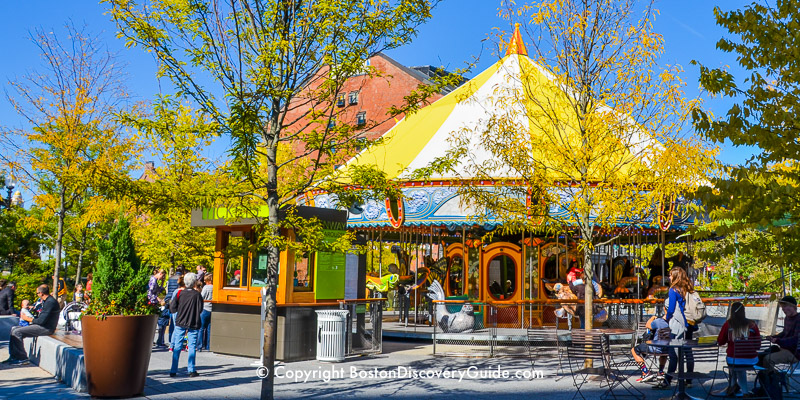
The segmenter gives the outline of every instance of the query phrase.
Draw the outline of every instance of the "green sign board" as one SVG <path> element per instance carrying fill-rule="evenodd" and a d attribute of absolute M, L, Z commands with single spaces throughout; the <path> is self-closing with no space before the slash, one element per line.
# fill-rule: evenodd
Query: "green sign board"
<path fill-rule="evenodd" d="M 345 254 L 341 253 L 323 252 L 316 252 L 316 266 L 315 285 L 316 299 L 343 299 L 345 288 Z"/>
<path fill-rule="evenodd" d="M 250 218 L 254 217 L 249 211 L 244 208 L 239 208 L 235 207 L 231 208 L 225 208 L 222 207 L 218 208 L 202 208 L 202 220 L 212 220 L 230 218 Z M 264 218 L 269 216 L 268 207 L 266 206 L 260 206 L 255 216 Z"/>

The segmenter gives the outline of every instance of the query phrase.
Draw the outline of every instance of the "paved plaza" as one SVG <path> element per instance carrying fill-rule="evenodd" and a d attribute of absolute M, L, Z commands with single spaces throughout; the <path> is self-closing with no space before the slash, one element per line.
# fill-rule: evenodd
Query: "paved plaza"
<path fill-rule="evenodd" d="M 431 357 L 431 345 L 423 342 L 384 341 L 384 354 L 366 357 L 351 358 L 342 363 L 333 364 L 314 361 L 296 362 L 278 365 L 276 371 L 282 378 L 276 379 L 275 395 L 280 399 L 316 398 L 335 399 L 372 399 L 386 397 L 397 399 L 511 399 L 536 397 L 549 400 L 572 399 L 574 392 L 571 376 L 556 376 L 557 363 L 550 363 L 537 370 L 538 377 L 531 379 L 530 363 L 525 359 L 503 358 L 486 359 L 482 358 Z M 252 399 L 260 397 L 260 381 L 254 359 L 221 355 L 208 352 L 198 353 L 197 362 L 200 377 L 191 378 L 186 375 L 186 354 L 182 354 L 182 366 L 176 379 L 168 376 L 171 353 L 160 350 L 153 352 L 144 397 L 148 399 Z M 90 398 L 56 381 L 48 374 L 35 365 L 19 367 L 0 366 L 0 399 L 22 399 L 29 400 Z M 669 395 L 670 391 L 654 391 L 646 384 L 636 384 L 650 400 Z M 598 398 L 603 392 L 598 382 L 591 382 L 586 385 L 585 395 L 587 399 Z M 8 352 L 8 342 L 3 340 L 0 344 L 0 357 L 6 359 Z M 688 392 L 704 398 L 706 394 L 696 385 Z M 701 371 L 712 369 L 711 365 L 699 365 L 697 369 Z"/>

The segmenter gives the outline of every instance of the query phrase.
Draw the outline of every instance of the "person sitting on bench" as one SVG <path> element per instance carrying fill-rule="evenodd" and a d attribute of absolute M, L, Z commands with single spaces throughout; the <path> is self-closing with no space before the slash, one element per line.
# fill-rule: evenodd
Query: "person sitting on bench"
<path fill-rule="evenodd" d="M 26 364 L 29 362 L 24 345 L 24 338 L 29 337 L 35 337 L 49 335 L 53 334 L 57 326 L 60 312 L 58 302 L 54 297 L 50 295 L 50 290 L 48 285 L 44 284 L 37 287 L 37 295 L 41 300 L 43 305 L 41 311 L 37 317 L 30 319 L 30 325 L 24 327 L 16 326 L 11 329 L 9 349 L 10 357 L 2 363 L 17 365 Z"/>

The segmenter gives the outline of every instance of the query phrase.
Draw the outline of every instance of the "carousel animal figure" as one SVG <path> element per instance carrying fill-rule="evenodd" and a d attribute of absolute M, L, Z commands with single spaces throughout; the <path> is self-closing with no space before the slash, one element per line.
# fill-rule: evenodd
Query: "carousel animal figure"
<path fill-rule="evenodd" d="M 454 313 L 450 313 L 444 303 L 436 303 L 436 315 L 437 323 L 444 333 L 468 333 L 474 330 L 475 319 L 473 306 L 470 304 L 464 304 L 459 312 Z M 428 296 L 433 300 L 445 300 L 445 293 L 440 283 L 435 279 L 428 288 Z"/>
<path fill-rule="evenodd" d="M 571 328 L 572 320 L 576 312 L 576 304 L 569 303 L 567 304 L 563 304 L 561 308 L 555 310 L 556 317 L 567 319 L 569 325 Z M 573 300 L 579 298 L 570 290 L 569 286 L 557 282 L 551 289 L 555 292 L 556 298 Z"/>
<path fill-rule="evenodd" d="M 369 292 L 374 296 L 375 293 L 381 293 L 383 297 L 386 297 L 386 293 L 390 290 L 395 288 L 399 281 L 399 275 L 390 273 L 380 278 L 377 277 L 367 276 L 366 288 L 371 291 Z"/>

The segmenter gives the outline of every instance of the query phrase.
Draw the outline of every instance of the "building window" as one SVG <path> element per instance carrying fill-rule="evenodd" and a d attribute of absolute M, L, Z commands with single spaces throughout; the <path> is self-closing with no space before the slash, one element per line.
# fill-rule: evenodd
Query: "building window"
<path fill-rule="evenodd" d="M 369 143 L 369 140 L 365 137 L 360 137 L 356 139 L 356 147 L 358 151 L 360 151 L 366 148 Z"/>
<path fill-rule="evenodd" d="M 345 95 L 344 93 L 340 93 L 337 97 L 337 101 L 336 103 L 338 107 L 344 107 L 345 105 Z"/>
<path fill-rule="evenodd" d="M 359 91 L 354 91 L 352 92 L 350 92 L 348 96 L 348 101 L 349 105 L 354 105 L 358 104 Z"/>
<path fill-rule="evenodd" d="M 331 129 L 335 128 L 336 124 L 335 118 L 334 118 L 329 119 L 329 120 L 327 128 L 330 129 Z"/>
<path fill-rule="evenodd" d="M 364 126 L 366 123 L 366 112 L 362 111 L 363 112 L 359 112 L 356 117 L 356 122 L 358 126 Z"/>

